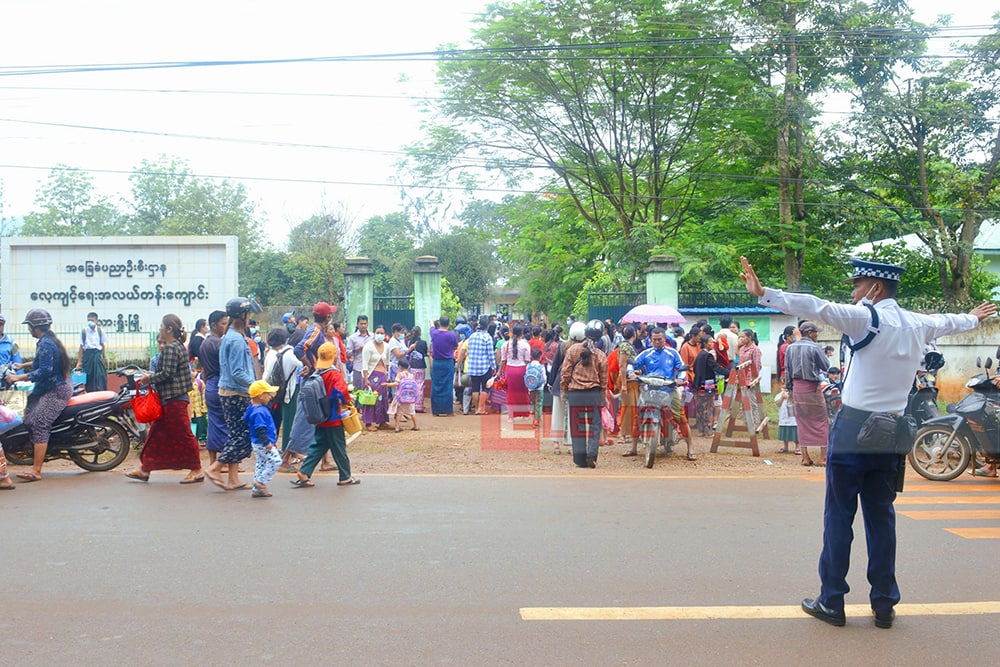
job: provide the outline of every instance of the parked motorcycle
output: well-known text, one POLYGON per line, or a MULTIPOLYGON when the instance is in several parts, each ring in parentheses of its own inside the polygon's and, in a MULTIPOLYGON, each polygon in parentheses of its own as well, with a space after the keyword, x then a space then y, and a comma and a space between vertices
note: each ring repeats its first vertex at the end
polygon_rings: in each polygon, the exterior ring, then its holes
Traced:
POLYGON ((911 415, 916 419, 918 428, 931 419, 941 416, 938 404, 938 392, 935 372, 941 369, 945 364, 944 356, 938 351, 930 350, 924 355, 924 368, 917 371, 908 399, 905 414, 911 415))
MULTIPOLYGON (((908 456, 911 466, 922 476, 933 481, 948 481, 954 479, 967 469, 975 453, 984 457, 988 463, 1000 460, 1000 390, 994 384, 989 372, 994 360, 989 358, 985 361, 985 372, 973 376, 965 385, 973 391, 955 404, 948 406, 948 414, 932 418, 926 421, 917 433, 913 447, 908 456)), ((977 367, 983 368, 981 361, 977 359, 977 367)), ((1000 347, 995 354, 1000 361, 1000 347)))
MULTIPOLYGON (((124 399, 122 392, 98 391, 73 396, 51 428, 46 461, 63 458, 71 460, 80 467, 89 471, 107 471, 115 468, 127 458, 129 451, 129 432, 114 418, 124 399)), ((32 465, 34 448, 27 428, 23 423, 0 434, 0 440, 8 461, 15 465, 32 465)), ((9 386, 6 378, 15 373, 12 367, 6 366, 2 374, 4 386, 9 386)))

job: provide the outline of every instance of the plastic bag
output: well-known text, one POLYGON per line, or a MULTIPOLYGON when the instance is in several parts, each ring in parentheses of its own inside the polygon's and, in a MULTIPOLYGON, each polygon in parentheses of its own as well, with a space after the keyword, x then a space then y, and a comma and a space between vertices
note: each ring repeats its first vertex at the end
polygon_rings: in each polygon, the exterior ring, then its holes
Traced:
POLYGON ((500 373, 490 380, 491 383, 489 388, 494 391, 506 391, 507 385, 506 377, 505 373, 500 373))
POLYGON ((135 418, 137 422, 144 423, 154 422, 162 416, 162 406, 157 392, 150 387, 145 394, 140 388, 131 402, 131 406, 135 414, 135 418))
POLYGON ((23 423, 20 415, 7 405, 0 405, 0 433, 5 432, 23 423))
POLYGON ((601 407, 601 413, 602 425, 606 433, 613 433, 615 430, 615 417, 607 407, 601 407))
POLYGON ((24 412, 26 405, 28 393, 24 391, 16 390, 5 390, 0 392, 0 402, 19 416, 23 418, 24 412))

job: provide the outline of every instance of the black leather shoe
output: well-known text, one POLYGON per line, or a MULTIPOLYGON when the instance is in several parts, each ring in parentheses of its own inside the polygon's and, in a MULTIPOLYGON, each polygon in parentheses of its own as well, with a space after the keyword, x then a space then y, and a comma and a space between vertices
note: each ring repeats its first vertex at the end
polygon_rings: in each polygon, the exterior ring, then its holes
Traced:
POLYGON ((802 601, 801 606, 802 610, 814 617, 827 623, 838 627, 846 625, 846 617, 843 611, 838 612, 828 608, 816 599, 807 598, 802 601))
POLYGON ((886 629, 888 629, 892 627, 894 619, 894 611, 892 610, 880 612, 873 610, 874 623, 876 627, 886 629))

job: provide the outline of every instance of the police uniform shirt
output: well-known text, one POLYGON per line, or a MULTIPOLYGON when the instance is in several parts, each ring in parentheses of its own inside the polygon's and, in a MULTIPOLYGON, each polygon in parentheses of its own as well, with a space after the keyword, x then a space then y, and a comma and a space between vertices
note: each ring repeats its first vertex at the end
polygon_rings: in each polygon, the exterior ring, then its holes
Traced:
MULTIPOLYGON (((845 405, 864 411, 903 413, 914 375, 920 363, 924 344, 938 337, 973 330, 979 323, 978 317, 970 314, 940 314, 930 315, 914 313, 901 308, 894 299, 884 299, 873 305, 879 317, 878 333, 867 346, 855 353, 846 370, 846 380, 842 396, 845 405)), ((865 339, 871 327, 871 317, 869 309, 862 305, 835 304, 807 294, 788 293, 765 287, 765 293, 758 300, 761 305, 831 326, 847 334, 853 344, 865 339)))

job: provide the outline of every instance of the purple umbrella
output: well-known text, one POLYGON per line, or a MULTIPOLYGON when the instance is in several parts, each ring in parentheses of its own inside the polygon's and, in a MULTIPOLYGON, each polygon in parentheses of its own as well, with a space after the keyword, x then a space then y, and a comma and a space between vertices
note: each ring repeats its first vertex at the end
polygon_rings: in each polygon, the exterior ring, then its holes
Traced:
POLYGON ((671 306, 658 304, 643 304, 633 308, 621 318, 621 323, 654 323, 677 324, 686 323, 687 321, 681 313, 675 308, 671 306))

